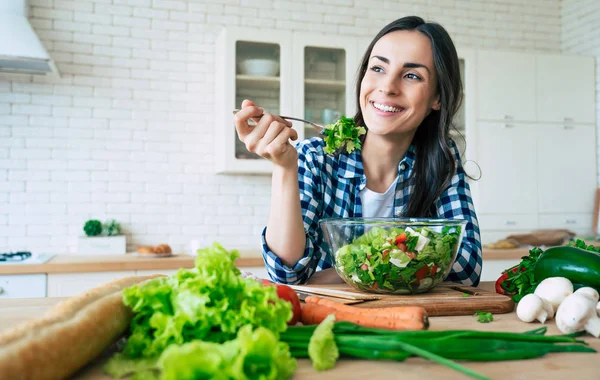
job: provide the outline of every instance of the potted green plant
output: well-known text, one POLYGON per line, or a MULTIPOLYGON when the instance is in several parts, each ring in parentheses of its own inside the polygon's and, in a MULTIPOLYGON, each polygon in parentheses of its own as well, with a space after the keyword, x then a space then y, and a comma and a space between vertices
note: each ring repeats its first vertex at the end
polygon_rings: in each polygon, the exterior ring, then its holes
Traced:
POLYGON ((78 242, 78 253, 85 254, 126 254, 126 236, 121 233, 121 225, 115 220, 109 220, 103 223, 96 219, 92 219, 85 222, 83 229, 85 236, 79 237, 78 242))

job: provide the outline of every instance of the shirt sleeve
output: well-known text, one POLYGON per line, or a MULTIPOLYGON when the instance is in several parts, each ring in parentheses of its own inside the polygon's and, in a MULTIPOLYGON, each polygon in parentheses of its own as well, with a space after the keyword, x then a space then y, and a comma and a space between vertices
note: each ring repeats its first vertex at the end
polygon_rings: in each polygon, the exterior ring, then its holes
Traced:
POLYGON ((456 161, 457 168, 454 176, 452 177, 450 185, 442 194, 436 203, 438 217, 456 219, 463 219, 467 220, 465 235, 460 246, 456 259, 446 280, 448 281, 457 282, 467 285, 476 286, 479 284, 482 267, 482 254, 480 232, 477 218, 471 196, 470 187, 466 180, 466 174, 462 165, 459 153, 454 143, 452 148, 456 161))
POLYGON ((322 235, 319 229, 319 217, 321 213, 322 203, 323 185, 319 175, 320 171, 319 167, 323 164, 324 155, 319 152, 310 141, 298 143, 298 178, 301 208, 306 238, 306 244, 303 256, 293 267, 286 266, 276 254, 269 249, 266 239, 266 226, 262 231, 262 252, 267 272, 272 280, 279 283, 294 284, 304 284, 316 271, 332 267, 331 260, 324 244, 322 235))

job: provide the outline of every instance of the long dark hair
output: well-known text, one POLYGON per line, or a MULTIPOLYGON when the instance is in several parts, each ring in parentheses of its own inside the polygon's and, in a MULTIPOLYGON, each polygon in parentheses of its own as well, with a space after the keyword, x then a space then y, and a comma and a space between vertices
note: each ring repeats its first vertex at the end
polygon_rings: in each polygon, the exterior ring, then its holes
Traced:
POLYGON ((458 111, 462 102, 463 93, 458 56, 454 45, 447 31, 440 25, 436 23, 426 22, 421 18, 416 16, 408 16, 392 22, 384 27, 375 37, 368 47, 364 55, 357 75, 356 92, 357 112, 354 118, 357 125, 366 127, 360 106, 360 85, 367 69, 370 56, 375 43, 385 35, 391 32, 401 30, 416 30, 428 37, 431 42, 434 64, 437 75, 437 94, 439 95, 440 111, 432 110, 419 126, 413 138, 416 156, 414 167, 408 185, 413 187, 407 204, 404 209, 404 215, 412 217, 432 217, 436 215, 434 202, 448 186, 456 170, 456 163, 451 148, 450 130, 453 118, 458 111))

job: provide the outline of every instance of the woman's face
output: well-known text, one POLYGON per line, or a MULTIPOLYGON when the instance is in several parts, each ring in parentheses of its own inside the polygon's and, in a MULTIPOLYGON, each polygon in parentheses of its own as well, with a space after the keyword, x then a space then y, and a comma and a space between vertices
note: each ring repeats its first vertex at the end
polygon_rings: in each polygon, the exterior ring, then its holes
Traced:
POLYGON ((371 133, 383 135, 406 134, 414 134, 417 128, 432 109, 439 110, 440 105, 437 94, 437 79, 433 61, 433 56, 430 40, 419 31, 394 31, 384 36, 376 42, 370 56, 366 72, 361 82, 360 97, 360 105, 365 123, 371 133))

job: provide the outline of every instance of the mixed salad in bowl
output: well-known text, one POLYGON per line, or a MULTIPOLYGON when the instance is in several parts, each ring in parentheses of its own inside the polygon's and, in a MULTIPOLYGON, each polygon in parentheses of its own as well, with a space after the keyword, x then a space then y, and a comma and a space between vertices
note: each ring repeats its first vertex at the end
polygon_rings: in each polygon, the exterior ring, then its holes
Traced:
POLYGON ((441 283, 448 274, 455 259, 461 242, 466 221, 462 220, 415 220, 411 222, 390 220, 386 221, 350 220, 338 219, 339 225, 334 227, 335 222, 322 221, 322 226, 335 257, 335 268, 344 281, 360 290, 378 293, 402 294, 421 293, 427 291, 441 283), (354 239, 358 232, 364 232, 354 239))

